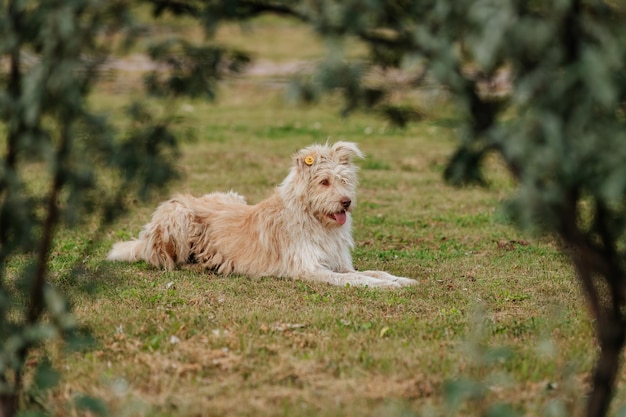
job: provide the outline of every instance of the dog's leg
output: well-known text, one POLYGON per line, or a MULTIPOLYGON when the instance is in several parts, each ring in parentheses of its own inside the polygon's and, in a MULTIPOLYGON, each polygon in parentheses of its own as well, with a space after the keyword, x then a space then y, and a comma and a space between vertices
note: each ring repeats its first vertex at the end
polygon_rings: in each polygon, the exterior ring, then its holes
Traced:
MULTIPOLYGON (((314 272, 309 272, 301 275, 300 278, 310 281, 323 282, 338 286, 344 286, 348 285, 352 286, 371 287, 400 287, 408 285, 402 281, 398 281, 382 279, 355 271, 343 272, 337 272, 326 270, 321 270, 314 272)), ((409 280, 405 278, 404 280, 409 280)))
POLYGON ((402 277, 395 276, 386 272, 382 271, 359 271, 359 273, 385 281, 388 281, 397 283, 401 286, 409 286, 418 284, 418 281, 413 279, 402 277))
POLYGON ((190 251, 190 236, 194 222, 194 213, 190 207, 193 197, 179 196, 159 205, 153 214, 151 222, 145 225, 140 233, 139 238, 131 241, 116 243, 106 258, 115 261, 128 261, 133 262, 141 259, 157 267, 162 267, 169 270, 173 269, 178 265, 188 262, 190 251))

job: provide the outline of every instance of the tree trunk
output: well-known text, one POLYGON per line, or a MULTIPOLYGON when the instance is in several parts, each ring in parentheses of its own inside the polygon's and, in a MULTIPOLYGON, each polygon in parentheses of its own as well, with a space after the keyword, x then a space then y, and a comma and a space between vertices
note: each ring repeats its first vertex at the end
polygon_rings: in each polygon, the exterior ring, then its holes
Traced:
POLYGON ((16 415, 18 408, 18 399, 17 395, 13 394, 0 394, 0 417, 12 417, 16 415))
POLYGON ((626 339, 626 321, 622 312, 624 301, 624 271, 620 263, 612 237, 608 231, 606 209, 600 204, 596 206, 595 218, 590 229, 582 231, 579 226, 578 193, 572 192, 561 210, 561 225, 560 234, 569 250, 569 255, 575 267, 578 278, 589 305, 590 313, 595 321, 595 330, 600 352, 593 371, 592 386, 587 400, 586 417, 603 417, 607 414, 614 392, 614 388, 621 362, 621 355, 626 339))
POLYGON ((624 323, 618 313, 612 312, 605 312, 605 317, 598 317, 596 323, 597 336, 600 347, 600 354, 595 366, 593 374, 593 383, 592 390, 588 399, 586 417, 601 417, 607 414, 612 397, 617 375, 619 370, 621 353, 624 346, 626 333, 624 327, 624 323))

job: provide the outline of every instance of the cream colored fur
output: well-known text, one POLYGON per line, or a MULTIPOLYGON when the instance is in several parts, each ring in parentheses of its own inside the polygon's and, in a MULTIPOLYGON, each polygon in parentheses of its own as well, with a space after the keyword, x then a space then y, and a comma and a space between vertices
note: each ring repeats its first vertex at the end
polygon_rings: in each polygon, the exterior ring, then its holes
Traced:
POLYGON ((355 143, 338 142, 333 145, 313 145, 294 154, 290 173, 269 198, 255 205, 248 205, 243 197, 233 192, 207 194, 201 197, 178 195, 158 207, 154 213, 151 222, 144 226, 137 240, 116 243, 106 259, 118 261, 133 261, 143 260, 155 266, 170 269, 192 261, 223 274, 242 274, 252 276, 278 276, 325 282, 335 285, 352 285, 376 287, 396 287, 416 284, 415 280, 394 276, 382 271, 356 271, 353 267, 351 253, 354 244, 351 234, 351 212, 356 203, 357 168, 352 162, 354 157, 364 157, 355 143))

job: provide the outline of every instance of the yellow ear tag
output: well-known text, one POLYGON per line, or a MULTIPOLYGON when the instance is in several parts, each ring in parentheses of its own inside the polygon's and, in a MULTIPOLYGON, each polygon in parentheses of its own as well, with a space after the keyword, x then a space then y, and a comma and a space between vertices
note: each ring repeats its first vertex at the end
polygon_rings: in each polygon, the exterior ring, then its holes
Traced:
POLYGON ((314 161, 315 161, 314 157, 309 155, 310 156, 305 157, 304 161, 306 165, 310 166, 313 165, 314 161))

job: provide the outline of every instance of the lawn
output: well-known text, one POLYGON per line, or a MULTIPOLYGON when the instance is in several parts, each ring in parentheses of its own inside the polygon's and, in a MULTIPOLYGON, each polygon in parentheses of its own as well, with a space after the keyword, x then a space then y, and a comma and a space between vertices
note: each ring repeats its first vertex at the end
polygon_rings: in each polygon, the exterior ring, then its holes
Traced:
MULTIPOLYGON (((65 355, 57 344, 48 348, 63 375, 59 384, 41 402, 54 415, 82 415, 70 402, 83 393, 103 400, 112 416, 460 416, 509 411, 530 416, 562 416, 580 413, 596 351, 590 319, 571 267, 552 238, 523 235, 508 223, 501 205, 516 189, 497 159, 487 161, 488 187, 454 188, 442 182, 443 169, 457 142, 458 117, 443 96, 437 99, 421 121, 399 130, 373 114, 357 113, 342 119, 338 99, 332 96, 310 108, 286 100, 286 83, 271 72, 242 76, 222 84, 217 103, 196 100, 152 101, 152 112, 177 116, 181 141, 178 165, 182 176, 148 203, 134 202, 128 214, 106 229, 101 242, 91 245, 90 227, 60 231, 53 252, 51 282, 70 296, 76 318, 91 329, 97 344, 83 352, 65 355), (220 276, 191 267, 169 272, 138 264, 109 263, 103 259, 113 242, 136 236, 158 203, 176 192, 202 193, 235 190, 253 204, 267 197, 288 172, 291 154, 303 146, 342 139, 357 142, 367 157, 360 164, 359 199, 354 214, 354 265, 359 269, 378 269, 419 280, 418 286, 396 290, 346 288, 273 277, 220 276), (79 265, 81 275, 70 273, 79 265)), ((217 38, 258 52, 259 57, 278 66, 318 59, 323 47, 303 48, 312 35, 292 22, 262 20, 243 31, 229 26, 217 38), (289 54, 281 39, 293 39, 302 54, 289 54), (269 51, 245 42, 252 37, 259 45, 280 44, 269 51)), ((132 100, 127 88, 115 88, 117 84, 130 85, 139 75, 131 70, 109 79, 93 95, 93 105, 115 116, 132 100)), ((626 405, 623 373, 613 410, 626 405)))

